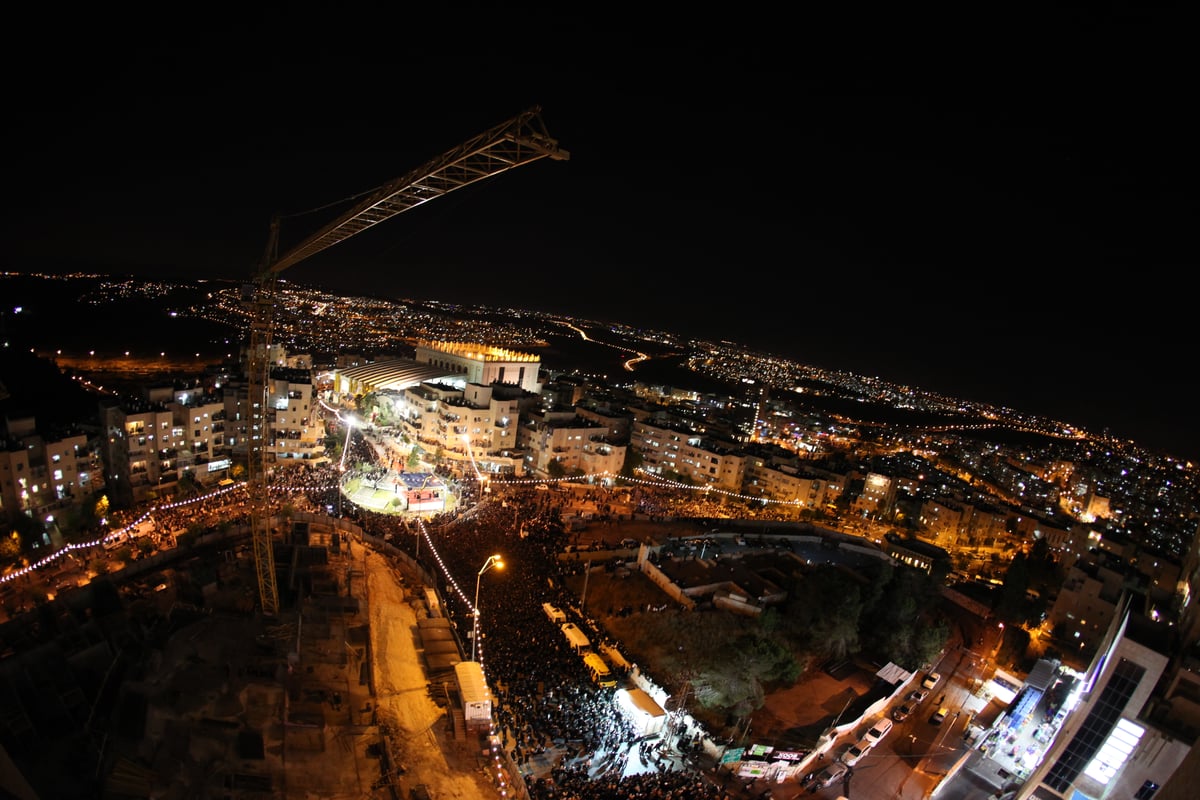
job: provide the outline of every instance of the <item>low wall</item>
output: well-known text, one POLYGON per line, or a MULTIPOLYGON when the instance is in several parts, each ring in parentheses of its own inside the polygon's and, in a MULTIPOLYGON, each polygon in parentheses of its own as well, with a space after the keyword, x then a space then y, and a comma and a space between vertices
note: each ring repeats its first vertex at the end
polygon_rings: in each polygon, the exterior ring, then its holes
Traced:
POLYGON ((641 564, 641 571, 647 577, 662 591, 672 599, 690 610, 695 610, 695 601, 686 595, 682 589, 677 585, 655 565, 647 559, 642 559, 641 564))

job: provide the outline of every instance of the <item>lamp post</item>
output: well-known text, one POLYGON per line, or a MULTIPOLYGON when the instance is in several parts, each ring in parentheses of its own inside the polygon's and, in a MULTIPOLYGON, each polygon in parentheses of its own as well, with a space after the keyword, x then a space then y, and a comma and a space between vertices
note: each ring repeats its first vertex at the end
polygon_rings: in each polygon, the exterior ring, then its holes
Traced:
POLYGON ((501 556, 497 554, 488 557, 484 564, 478 572, 475 593, 475 598, 473 606, 472 651, 471 661, 475 661, 476 657, 477 643, 479 631, 479 592, 482 575, 487 571, 494 566, 499 569, 503 569, 504 565, 501 556))
POLYGON ((338 468, 337 484, 336 489, 337 517, 341 517, 344 471, 345 469, 344 464, 340 464, 338 468))
MULTIPOLYGON (((896 796, 898 800, 902 800, 904 794, 904 790, 909 780, 919 769, 922 757, 918 756, 917 761, 912 767, 908 773, 903 779, 898 788, 896 796)), ((916 755, 911 751, 915 748, 916 739, 916 735, 909 735, 910 743, 910 750, 909 757, 916 755)))
POLYGON ((344 441, 342 454, 340 462, 340 469, 344 471, 352 432, 356 424, 354 417, 347 413, 344 418, 340 418, 341 422, 346 425, 346 436, 344 441))

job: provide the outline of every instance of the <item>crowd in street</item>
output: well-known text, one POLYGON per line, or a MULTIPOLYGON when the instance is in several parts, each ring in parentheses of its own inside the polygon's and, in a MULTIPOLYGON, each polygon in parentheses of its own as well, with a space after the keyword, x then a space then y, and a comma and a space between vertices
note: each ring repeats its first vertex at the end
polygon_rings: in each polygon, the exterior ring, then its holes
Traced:
MULTIPOLYGON (((543 602, 569 610, 579 605, 566 586, 566 579, 583 568, 579 561, 557 558, 574 537, 563 522, 569 506, 594 508, 602 525, 632 515, 672 516, 672 490, 646 486, 617 490, 599 485, 575 492, 537 490, 532 483, 506 487, 487 497, 471 474, 455 486, 458 502, 444 513, 425 517, 369 512, 338 494, 343 470, 337 465, 276 465, 270 474, 268 503, 274 514, 287 507, 299 511, 338 512, 358 523, 365 533, 404 549, 438 580, 445 611, 469 651, 474 620, 472 597, 480 567, 493 553, 503 553, 506 569, 489 574, 479 585, 480 633, 474 647, 495 694, 494 725, 506 744, 507 755, 525 779, 530 800, 688 799, 721 800, 728 796, 715 777, 685 764, 673 741, 643 735, 613 700, 616 689, 595 686, 580 656, 569 647, 558 625, 543 613, 543 602), (552 758, 552 766, 534 771, 532 764, 552 758)), ((115 528, 148 519, 156 535, 175 536, 194 527, 236 524, 250 520, 252 502, 243 483, 203 497, 152 507, 146 516, 112 519, 115 528)), ((386 474, 378 447, 358 435, 347 442, 349 463, 386 474)), ((595 646, 612 645, 596 621, 575 610, 576 620, 595 646)))
MULTIPOLYGON (((503 553, 505 566, 479 580, 480 635, 474 647, 495 694, 494 720, 513 764, 523 773, 530 800, 606 800, 614 798, 721 800, 727 795, 714 776, 680 764, 679 759, 662 759, 642 745, 646 738, 614 702, 615 689, 595 686, 579 655, 570 648, 558 625, 543 613, 543 602, 568 610, 579 604, 566 587, 566 578, 581 565, 557 558, 571 538, 561 519, 566 493, 536 491, 532 484, 517 491, 507 490, 503 499, 423 519, 372 513, 343 501, 343 514, 353 518, 368 535, 383 539, 408 552, 438 579, 445 611, 468 649, 474 621, 472 604, 481 566, 494 554, 503 553), (550 754, 556 759, 552 768, 534 775, 532 760, 550 754)), ((577 613, 575 621, 596 647, 611 643, 595 620, 577 613)), ((634 494, 656 497, 654 490, 635 490, 634 494)), ((667 747, 672 743, 656 740, 655 747, 667 747)))

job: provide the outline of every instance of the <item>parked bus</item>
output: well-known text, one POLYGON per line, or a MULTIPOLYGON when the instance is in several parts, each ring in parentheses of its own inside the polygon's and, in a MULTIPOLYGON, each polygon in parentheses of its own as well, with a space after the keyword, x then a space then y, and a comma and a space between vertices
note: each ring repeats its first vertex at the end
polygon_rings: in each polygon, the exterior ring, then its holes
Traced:
POLYGON ((573 623, 563 623, 561 627, 568 644, 572 651, 579 654, 587 653, 591 651, 591 644, 589 639, 579 627, 573 623))
POLYGON ((615 687, 617 682, 603 658, 599 654, 592 652, 588 652, 583 655, 583 662, 588 671, 590 676, 594 683, 603 688, 610 688, 615 687))

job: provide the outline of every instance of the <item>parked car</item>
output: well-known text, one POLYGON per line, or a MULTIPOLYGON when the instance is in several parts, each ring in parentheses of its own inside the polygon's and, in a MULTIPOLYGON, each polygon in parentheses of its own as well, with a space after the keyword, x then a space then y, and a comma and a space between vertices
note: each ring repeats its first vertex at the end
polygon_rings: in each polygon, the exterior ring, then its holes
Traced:
POLYGON ((927 690, 931 690, 937 685, 941 678, 940 673, 932 671, 930 671, 922 682, 922 687, 927 690))
POLYGON ((893 721, 885 717, 877 721, 863 736, 872 742, 872 745, 877 744, 889 733, 893 726, 893 721))
POLYGON ((864 757, 871 748, 873 744, 870 740, 863 738, 849 747, 840 757, 841 762, 849 766, 854 766, 864 757))
POLYGON ((817 788, 824 788, 829 786, 836 782, 842 781, 849 770, 849 766, 840 761, 835 761, 827 766, 818 776, 815 784, 817 788))
POLYGON ((929 722, 934 725, 940 725, 946 718, 949 712, 948 708, 944 707, 941 707, 931 715, 929 719, 929 722))
POLYGON ((908 693, 907 698, 914 706, 924 701, 929 696, 930 692, 928 689, 920 688, 922 689, 914 689, 908 693))
POLYGON ((897 722, 902 722, 910 716, 915 706, 909 702, 907 702, 900 705, 893 710, 892 715, 893 719, 897 722))

